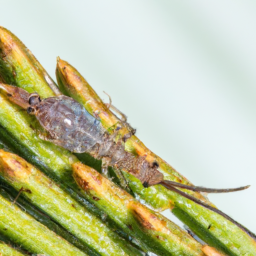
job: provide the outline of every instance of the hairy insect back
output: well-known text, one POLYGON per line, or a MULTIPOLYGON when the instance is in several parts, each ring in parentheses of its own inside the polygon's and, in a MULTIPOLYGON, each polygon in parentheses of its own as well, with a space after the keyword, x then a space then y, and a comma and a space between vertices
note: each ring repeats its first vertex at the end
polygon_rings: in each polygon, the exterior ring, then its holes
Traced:
POLYGON ((49 133, 50 137, 49 139, 54 141, 54 143, 71 151, 79 153, 83 152, 87 152, 97 143, 101 143, 103 138, 104 130, 101 125, 99 121, 88 113, 80 104, 71 98, 66 96, 60 96, 58 97, 51 97, 43 100, 38 106, 36 116, 40 123, 49 133))

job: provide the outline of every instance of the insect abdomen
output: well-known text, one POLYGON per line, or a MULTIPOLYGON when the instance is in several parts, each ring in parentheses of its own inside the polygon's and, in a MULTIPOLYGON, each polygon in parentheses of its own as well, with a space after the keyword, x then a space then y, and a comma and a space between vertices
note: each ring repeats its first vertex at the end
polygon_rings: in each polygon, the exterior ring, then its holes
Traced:
POLYGON ((87 152, 97 143, 101 143, 104 131, 99 121, 88 113, 85 108, 81 106, 78 102, 66 96, 61 96, 57 97, 53 97, 45 99, 41 103, 38 107, 37 118, 41 124, 49 133, 55 144, 77 153, 87 152))

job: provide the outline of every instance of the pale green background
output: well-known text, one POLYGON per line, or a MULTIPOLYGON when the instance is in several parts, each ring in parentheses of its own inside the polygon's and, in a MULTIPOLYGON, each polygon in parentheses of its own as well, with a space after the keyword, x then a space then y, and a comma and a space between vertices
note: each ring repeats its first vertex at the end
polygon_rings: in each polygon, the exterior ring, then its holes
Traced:
POLYGON ((103 90, 110 94, 114 105, 128 115, 130 123, 136 128, 138 136, 148 147, 161 156, 195 184, 216 188, 229 187, 251 184, 252 188, 239 193, 208 196, 222 210, 256 233, 256 208, 255 204, 256 184, 256 163, 255 159, 256 147, 256 7, 256 1, 160 1, 99 1, 19 1, 0 1, 0 24, 14 33, 28 46, 53 78, 57 56, 67 60, 79 70, 102 97, 108 102, 107 97, 103 94, 103 90))

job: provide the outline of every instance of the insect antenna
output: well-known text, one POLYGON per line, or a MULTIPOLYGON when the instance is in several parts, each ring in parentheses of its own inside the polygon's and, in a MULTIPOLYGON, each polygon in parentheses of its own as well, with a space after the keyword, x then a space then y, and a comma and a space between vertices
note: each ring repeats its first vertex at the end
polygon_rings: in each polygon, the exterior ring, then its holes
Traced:
MULTIPOLYGON (((223 212, 218 209, 211 206, 205 203, 182 191, 177 189, 168 181, 165 180, 159 183, 159 184, 163 185, 163 186, 172 191, 177 193, 182 196, 204 207, 222 216, 233 223, 234 224, 244 231, 255 240, 256 240, 256 235, 239 223, 223 212)), ((242 188, 246 189, 248 186, 242 188)), ((175 186, 177 186, 175 181, 175 186)), ((190 187, 189 185, 188 187, 190 187)), ((188 189, 187 187, 186 189, 188 189)), ((236 189, 235 191, 237 191, 236 189)), ((228 192, 230 192, 229 190, 228 192)))
POLYGON ((163 182, 172 186, 182 188, 189 190, 201 192, 214 193, 226 193, 238 191, 244 190, 250 187, 250 185, 234 188, 224 189, 206 188, 205 187, 195 186, 187 185, 172 181, 166 180, 163 181, 163 182))
POLYGON ((109 98, 109 103, 104 105, 108 106, 107 107, 107 109, 110 109, 112 105, 112 100, 109 94, 108 94, 104 91, 103 91, 109 98))

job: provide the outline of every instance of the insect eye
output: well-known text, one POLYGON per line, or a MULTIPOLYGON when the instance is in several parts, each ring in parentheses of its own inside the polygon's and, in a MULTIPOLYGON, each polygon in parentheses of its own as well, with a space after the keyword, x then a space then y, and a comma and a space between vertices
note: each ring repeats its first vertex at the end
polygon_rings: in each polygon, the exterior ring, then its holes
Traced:
POLYGON ((149 187, 148 181, 147 183, 146 180, 143 184, 144 187, 147 188, 149 187))
POLYGON ((41 102, 41 100, 39 96, 40 95, 32 95, 29 99, 29 104, 32 105, 36 105, 41 102))
POLYGON ((32 114, 33 113, 35 109, 31 107, 28 107, 27 109, 27 113, 30 114, 32 114))
POLYGON ((153 169, 154 167, 158 168, 159 166, 158 162, 154 161, 152 164, 153 169))

